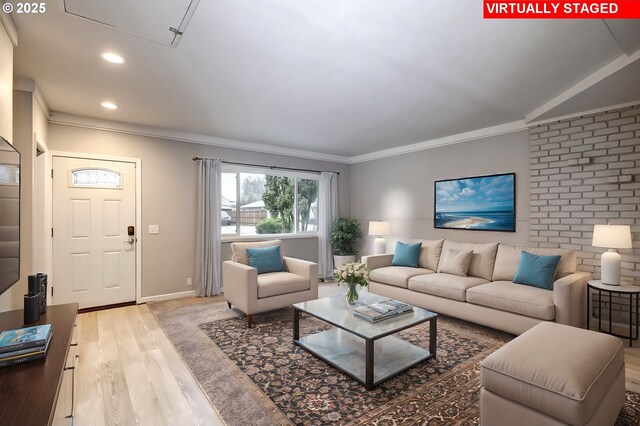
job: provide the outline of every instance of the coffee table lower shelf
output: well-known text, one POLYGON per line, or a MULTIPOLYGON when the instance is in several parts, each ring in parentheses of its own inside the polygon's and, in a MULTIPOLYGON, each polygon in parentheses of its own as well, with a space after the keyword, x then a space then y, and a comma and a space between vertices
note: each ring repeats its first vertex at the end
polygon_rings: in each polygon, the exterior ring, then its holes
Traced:
MULTIPOLYGON (((374 340, 363 339, 344 330, 336 328, 300 338, 293 341, 298 345, 335 368, 350 376, 371 390, 382 382, 412 367, 421 362, 434 357, 434 353, 414 345, 391 335, 374 340)), ((435 350, 435 338, 432 344, 435 350)))

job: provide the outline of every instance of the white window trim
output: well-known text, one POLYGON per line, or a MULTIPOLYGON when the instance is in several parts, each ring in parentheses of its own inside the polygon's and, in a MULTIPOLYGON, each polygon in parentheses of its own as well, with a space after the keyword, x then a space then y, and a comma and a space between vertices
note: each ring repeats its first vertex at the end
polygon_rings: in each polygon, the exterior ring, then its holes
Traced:
POLYGON ((223 234, 221 238, 222 243, 229 243, 239 241, 261 241, 277 239, 281 240, 294 239, 319 238, 317 232, 303 232, 305 233, 289 234, 246 234, 242 235, 232 234, 223 234))
MULTIPOLYGON (((291 171, 268 167, 233 165, 223 163, 221 173, 232 173, 259 174, 294 178, 294 232, 290 233, 272 234, 241 234, 241 227, 236 225, 236 233, 221 233, 222 242, 227 242, 240 240, 285 239, 318 237, 317 231, 302 231, 298 232, 297 197, 297 179, 314 180, 319 182, 320 174, 298 171, 291 171)), ((239 198, 241 187, 240 179, 236 179, 236 222, 238 219, 238 213, 240 209, 239 198)))

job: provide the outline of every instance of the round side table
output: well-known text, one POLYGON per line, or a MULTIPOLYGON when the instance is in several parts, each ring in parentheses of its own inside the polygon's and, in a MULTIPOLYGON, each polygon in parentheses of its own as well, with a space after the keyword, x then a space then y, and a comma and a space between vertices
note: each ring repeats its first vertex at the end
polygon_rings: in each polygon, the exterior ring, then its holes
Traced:
POLYGON ((604 284, 599 280, 589 280, 587 286, 587 329, 590 329, 591 310, 591 290, 598 291, 598 297, 597 303, 598 307, 598 331, 607 333, 621 338, 628 339, 631 348, 634 340, 639 338, 638 328, 640 321, 640 286, 632 285, 610 285, 604 284), (611 299, 614 294, 618 296, 628 296, 629 300, 629 335, 624 335, 617 334, 612 331, 612 318, 611 299), (608 294, 609 298, 609 322, 608 331, 603 330, 601 325, 602 321, 602 293, 608 294), (635 326, 635 334, 632 332, 635 326))

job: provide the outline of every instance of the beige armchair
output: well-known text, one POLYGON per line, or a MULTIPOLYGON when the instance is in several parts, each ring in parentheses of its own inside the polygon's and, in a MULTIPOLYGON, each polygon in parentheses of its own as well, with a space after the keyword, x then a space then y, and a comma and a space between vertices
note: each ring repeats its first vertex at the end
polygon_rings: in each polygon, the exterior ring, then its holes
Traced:
POLYGON ((316 263, 290 257, 283 257, 286 272, 278 272, 266 273, 258 275, 257 270, 249 265, 246 249, 253 247, 264 247, 280 245, 280 240, 244 243, 232 243, 231 246, 233 255, 232 260, 223 262, 223 277, 224 295, 229 307, 234 306, 247 314, 247 326, 251 328, 253 314, 264 312, 281 308, 300 302, 317 299, 318 295, 318 267, 316 263))

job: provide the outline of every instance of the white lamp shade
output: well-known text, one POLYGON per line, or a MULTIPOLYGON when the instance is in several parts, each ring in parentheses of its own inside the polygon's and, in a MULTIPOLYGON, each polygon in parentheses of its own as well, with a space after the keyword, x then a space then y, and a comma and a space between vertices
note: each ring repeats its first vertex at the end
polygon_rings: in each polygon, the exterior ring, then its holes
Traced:
POLYGON ((390 222, 382 221, 369 221, 369 230, 368 234, 372 236, 387 236, 391 234, 391 226, 390 222))
POLYGON ((627 249, 632 248, 632 244, 630 226, 628 225, 594 225, 594 228, 592 244, 595 247, 600 247, 612 249, 627 249))

